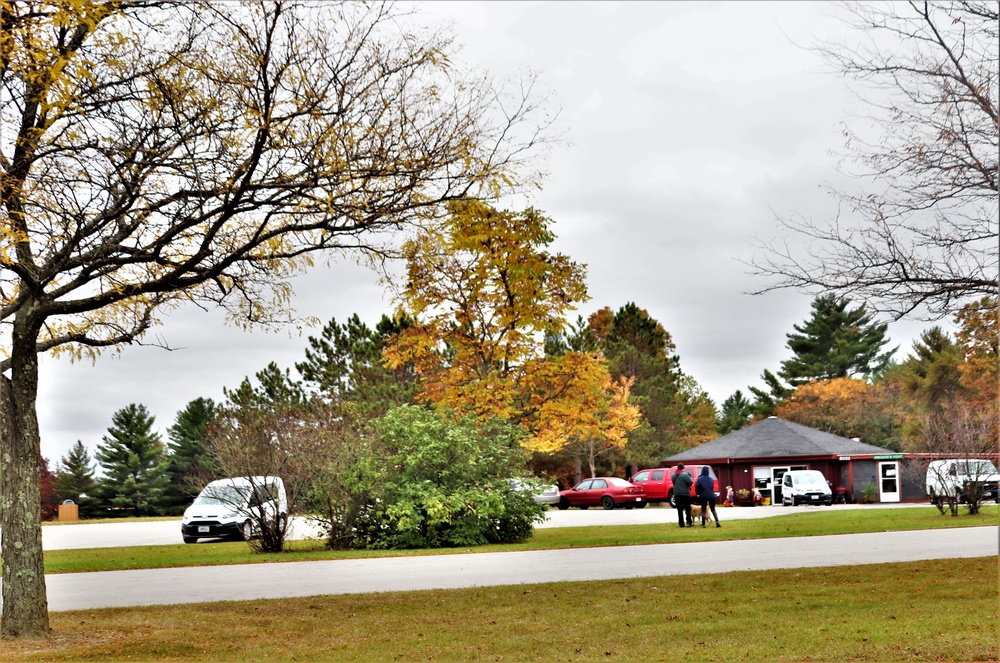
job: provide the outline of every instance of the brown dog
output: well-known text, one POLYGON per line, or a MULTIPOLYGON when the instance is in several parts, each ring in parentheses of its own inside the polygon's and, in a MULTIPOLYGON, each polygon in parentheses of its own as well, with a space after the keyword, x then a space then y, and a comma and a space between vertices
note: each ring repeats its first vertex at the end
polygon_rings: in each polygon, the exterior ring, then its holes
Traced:
POLYGON ((692 519, 702 518, 701 519, 703 527, 706 523, 711 521, 711 509, 706 509, 703 511, 701 504, 692 504, 691 509, 692 519))

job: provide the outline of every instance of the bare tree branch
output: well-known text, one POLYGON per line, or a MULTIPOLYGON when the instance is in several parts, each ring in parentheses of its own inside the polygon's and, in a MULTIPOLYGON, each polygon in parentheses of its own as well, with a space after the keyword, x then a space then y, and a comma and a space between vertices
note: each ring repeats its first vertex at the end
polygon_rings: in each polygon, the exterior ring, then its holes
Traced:
POLYGON ((963 2, 939 3, 848 4, 846 22, 860 32, 860 44, 821 44, 815 48, 838 72, 861 83, 860 94, 869 111, 858 125, 879 127, 880 139, 874 144, 848 129, 846 151, 861 177, 870 183, 868 192, 831 191, 841 202, 841 214, 831 220, 815 220, 798 215, 778 216, 783 232, 806 241, 804 247, 791 247, 786 241, 759 242, 760 251, 749 260, 754 273, 769 280, 757 293, 783 288, 817 290, 863 298, 872 309, 900 318, 913 315, 936 319, 952 314, 971 299, 996 294, 1000 275, 1000 233, 998 229, 998 153, 1000 146, 998 123, 998 25, 1000 21, 996 3, 963 2))

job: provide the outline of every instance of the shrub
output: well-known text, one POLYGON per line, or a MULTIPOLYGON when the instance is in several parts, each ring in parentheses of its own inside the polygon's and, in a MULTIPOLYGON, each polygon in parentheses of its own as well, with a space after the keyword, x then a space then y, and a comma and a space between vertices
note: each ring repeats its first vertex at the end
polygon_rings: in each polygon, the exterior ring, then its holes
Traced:
MULTIPOLYGON (((520 445, 521 429, 500 421, 478 422, 470 418, 459 419, 419 406, 402 406, 374 423, 371 440, 353 467, 358 489, 365 491, 364 503, 352 512, 353 546, 384 548, 448 547, 524 541, 531 536, 535 522, 543 518, 544 507, 535 503, 530 492, 511 488, 510 478, 523 476, 527 454, 520 445)), ((344 531, 344 524, 331 520, 331 531, 344 531)))

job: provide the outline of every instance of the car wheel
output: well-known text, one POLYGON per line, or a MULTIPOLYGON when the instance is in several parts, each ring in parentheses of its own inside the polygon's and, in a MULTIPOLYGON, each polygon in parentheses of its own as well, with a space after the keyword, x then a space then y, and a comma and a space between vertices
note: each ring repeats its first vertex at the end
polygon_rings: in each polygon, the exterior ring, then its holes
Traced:
POLYGON ((241 533, 245 541, 249 541, 253 536, 253 526, 251 521, 247 519, 244 523, 241 528, 241 533))
POLYGON ((634 505, 636 509, 640 509, 645 508, 647 503, 645 502, 638 502, 634 505))
POLYGON ((582 505, 579 507, 581 510, 585 510, 589 509, 589 506, 591 505, 582 505))
POLYGON ((616 505, 614 500, 611 496, 607 495, 602 498, 601 502, 601 506, 606 510, 610 510, 614 509, 616 505))
POLYGON ((676 503, 673 492, 672 490, 668 495, 668 502, 671 508, 675 508, 676 510, 676 503))
POLYGON ((197 542, 198 538, 198 537, 183 536, 183 542, 186 544, 193 544, 197 542))
POLYGON ((560 510, 567 510, 570 505, 567 499, 563 497, 561 498, 556 507, 560 510))
POLYGON ((288 521, 286 514, 280 514, 277 521, 278 531, 283 537, 287 532, 288 521))
POLYGON ((791 506, 796 507, 799 505, 797 499, 794 495, 791 499, 791 506))
POLYGON ((627 510, 630 510, 634 508, 634 503, 626 503, 622 506, 627 510))

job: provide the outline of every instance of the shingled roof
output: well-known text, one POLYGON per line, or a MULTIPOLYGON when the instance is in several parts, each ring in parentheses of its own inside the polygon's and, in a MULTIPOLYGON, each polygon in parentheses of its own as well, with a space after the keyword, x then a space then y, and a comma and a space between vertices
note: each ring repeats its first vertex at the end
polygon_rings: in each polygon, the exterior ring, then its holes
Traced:
POLYGON ((664 461, 691 461, 695 460, 809 456, 883 454, 891 454, 890 450, 817 430, 809 427, 774 417, 770 417, 754 424, 701 445, 669 457, 664 461))

